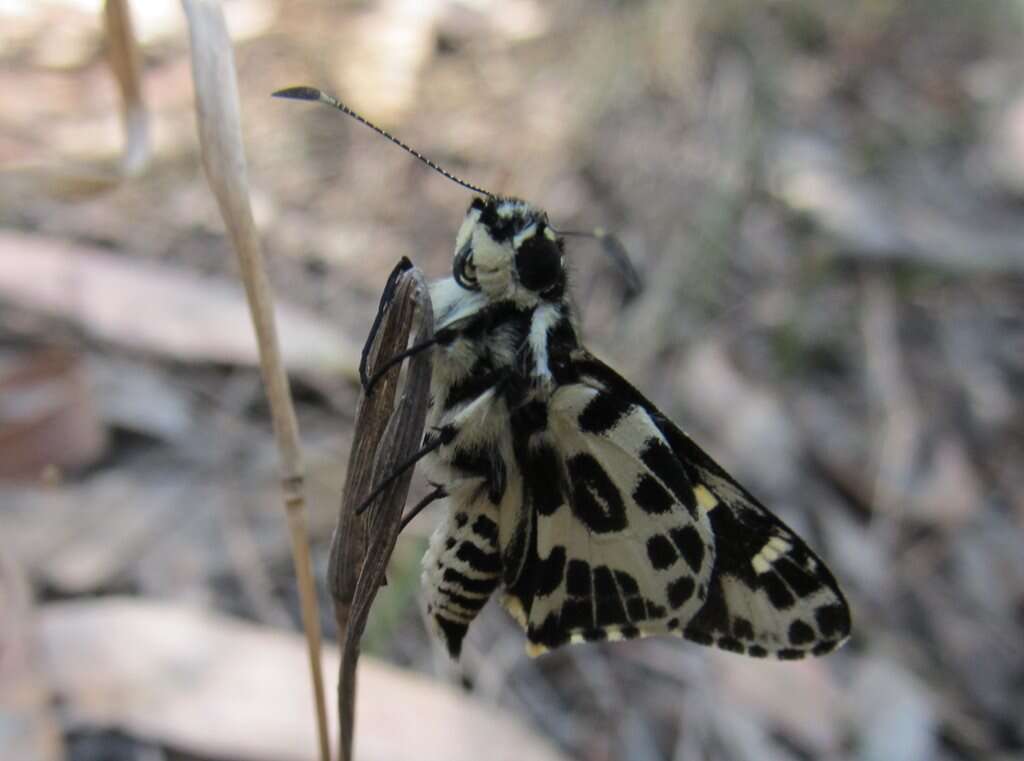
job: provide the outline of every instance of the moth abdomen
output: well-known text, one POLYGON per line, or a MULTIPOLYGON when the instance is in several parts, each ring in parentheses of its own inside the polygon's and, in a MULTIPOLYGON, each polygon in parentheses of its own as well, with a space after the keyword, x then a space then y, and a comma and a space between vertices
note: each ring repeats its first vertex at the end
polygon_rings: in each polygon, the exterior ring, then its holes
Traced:
POLYGON ((452 656, 458 658, 467 628, 499 585, 502 565, 498 545, 497 508, 485 499, 465 497, 467 487, 463 487, 458 510, 447 514, 432 536, 424 561, 423 581, 427 596, 425 608, 428 619, 452 656))

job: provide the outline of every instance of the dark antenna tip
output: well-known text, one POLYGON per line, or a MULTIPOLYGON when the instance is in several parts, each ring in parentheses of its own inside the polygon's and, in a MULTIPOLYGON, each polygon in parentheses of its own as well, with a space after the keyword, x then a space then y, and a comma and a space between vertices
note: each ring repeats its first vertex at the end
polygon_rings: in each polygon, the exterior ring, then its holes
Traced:
POLYGON ((467 182, 454 175, 383 129, 374 124, 332 96, 316 88, 308 86, 296 86, 283 89, 272 93, 273 97, 310 101, 317 101, 333 107, 360 122, 400 147, 443 176, 466 188, 489 198, 496 198, 494 194, 480 187, 467 182))
POLYGON ((601 228, 597 228, 592 231, 556 231, 559 235, 591 238, 599 241, 603 253, 609 258, 623 280, 625 287, 623 297, 625 303, 629 303, 642 293, 644 289, 643 279, 633 263, 625 247, 619 238, 601 228))
POLYGON ((321 100, 323 93, 318 89, 306 86, 297 86, 282 89, 272 93, 272 97, 312 101, 317 101, 321 100))
POLYGON ((630 256, 621 240, 614 235, 599 228, 595 231, 605 253, 614 263, 624 279, 626 287, 626 299, 630 301, 640 295, 644 289, 644 283, 641 275, 634 265, 630 256))

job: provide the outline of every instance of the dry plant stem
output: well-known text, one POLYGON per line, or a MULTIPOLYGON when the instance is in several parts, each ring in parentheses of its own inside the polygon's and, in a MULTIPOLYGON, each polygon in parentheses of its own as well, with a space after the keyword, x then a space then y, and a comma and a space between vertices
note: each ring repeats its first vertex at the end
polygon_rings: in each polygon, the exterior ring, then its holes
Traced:
POLYGON ((147 113, 142 94, 142 59, 132 24, 128 0, 106 0, 103 9, 103 20, 108 61, 120 92, 125 135, 123 148, 120 157, 105 157, 96 161, 45 163, 15 161, 0 167, 0 206, 10 199, 23 203, 26 197, 38 196, 68 200, 80 200, 93 197, 117 188, 125 179, 139 175, 148 164, 151 152, 147 113))
MULTIPOLYGON (((410 361, 402 392, 398 397, 400 368, 396 366, 375 386, 372 396, 360 397, 339 522, 332 543, 327 583, 333 598, 342 649, 338 688, 340 741, 339 756, 342 761, 352 759, 356 677, 359 646, 374 596, 385 579, 385 570, 398 535, 412 473, 412 468, 394 481, 361 517, 354 512, 368 493, 420 447, 426 417, 431 369, 430 352, 422 352, 410 361)), ((391 276, 398 285, 387 307, 369 355, 369 372, 408 347, 410 335, 416 325, 415 344, 432 338, 433 317, 427 285, 417 269, 402 270, 404 261, 391 276)))
POLYGON ((305 524, 304 481, 297 424, 278 344, 270 291, 249 201, 245 158, 242 145, 237 84, 232 50, 220 4, 214 0, 182 0, 188 19, 194 83, 204 169, 232 239, 240 266, 259 346, 262 374, 269 401, 281 463, 283 497, 288 522, 312 676, 321 761, 330 761, 330 752, 320 657, 321 639, 318 609, 305 524))
POLYGON ((133 29, 128 0, 107 0, 104 9, 104 19, 110 64, 121 92, 125 137, 125 144, 120 161, 120 175, 127 177, 139 174, 148 162, 149 152, 148 120, 142 96, 142 58, 133 29))

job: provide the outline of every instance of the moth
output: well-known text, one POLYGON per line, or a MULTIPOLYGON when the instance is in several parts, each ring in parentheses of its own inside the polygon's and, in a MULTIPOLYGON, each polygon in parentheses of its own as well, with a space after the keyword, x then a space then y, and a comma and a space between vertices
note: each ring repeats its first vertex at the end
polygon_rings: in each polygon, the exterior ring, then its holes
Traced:
POLYGON ((531 656, 571 643, 673 635, 735 653, 787 660, 830 653, 847 639, 852 625, 848 605, 830 570, 804 542, 621 375, 586 349, 570 302, 564 238, 539 208, 518 199, 498 196, 456 178, 319 90, 297 87, 280 94, 327 103, 361 120, 450 178, 476 192, 456 236, 452 274, 430 284, 436 335, 429 345, 409 350, 433 350, 431 404, 422 455, 435 489, 414 511, 439 498, 446 507, 424 558, 423 582, 428 620, 452 657, 458 658, 469 626, 494 593, 524 631, 531 656))

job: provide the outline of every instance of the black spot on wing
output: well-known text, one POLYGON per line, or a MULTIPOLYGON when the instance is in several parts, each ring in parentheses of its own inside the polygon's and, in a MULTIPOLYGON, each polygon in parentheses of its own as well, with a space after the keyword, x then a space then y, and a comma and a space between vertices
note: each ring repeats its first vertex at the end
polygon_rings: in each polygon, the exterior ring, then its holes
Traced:
POLYGON ((591 598, 571 598, 564 603, 558 623, 566 632, 566 638, 568 638, 568 632, 594 626, 594 614, 591 598))
MULTIPOLYGON (((817 578, 815 574, 809 573, 801 567, 792 562, 793 555, 799 551, 795 544, 786 557, 779 558, 772 567, 783 579, 786 583, 798 597, 808 597, 823 587, 822 581, 817 578)), ((792 543, 793 537, 786 537, 792 543)))
POLYGON ((546 616, 540 625, 528 627, 527 634, 529 640, 533 643, 550 648, 554 648, 566 643, 569 637, 568 631, 559 624, 558 612, 554 611, 546 616))
POLYGON ((567 595, 580 597, 591 596, 592 584, 589 564, 583 560, 573 559, 568 564, 566 578, 567 590, 567 595))
POLYGON ((567 467, 572 487, 572 509, 577 518, 590 530, 595 533, 609 533, 623 530, 628 526, 624 502, 618 489, 595 458, 587 453, 578 453, 568 459, 567 467))
POLYGON ((643 599, 639 597, 630 597, 625 600, 625 607, 628 619, 631 621, 641 621, 647 619, 647 610, 643 599))
POLYGON ((670 535, 674 544, 695 574, 700 571, 704 559, 705 549, 705 544, 696 528, 690 524, 681 528, 675 528, 670 531, 670 535))
POLYGON ((657 478, 668 487, 679 503, 685 506, 692 516, 696 517, 696 500, 691 483, 681 463, 673 452, 664 442, 657 438, 651 438, 646 443, 640 456, 642 461, 657 478))
POLYGON ((615 580, 619 588, 624 595, 629 596, 640 594, 640 589, 638 583, 631 574, 617 569, 614 573, 615 580))
POLYGON ((549 556, 539 561, 536 572, 537 582, 535 594, 539 596, 547 596, 553 593, 562 583, 565 577, 566 557, 565 547, 555 546, 549 556))
POLYGON ((668 583, 666 590, 669 603, 673 608, 679 608, 686 604, 691 598, 695 590, 695 583, 691 577, 686 576, 682 576, 668 583))
POLYGON ((824 641, 817 644, 811 649, 811 653, 816 656, 824 655, 834 651, 843 640, 834 640, 832 641, 824 641))
POLYGON ((563 477, 558 452, 547 443, 528 447, 520 456, 524 463, 523 474, 526 501, 540 516, 549 516, 558 510, 566 501, 564 494, 563 477))
POLYGON ((689 626, 684 632, 684 636, 688 639, 698 644, 709 646, 714 644, 714 638, 704 631, 690 627, 689 626))
POLYGON ((734 616, 732 623, 732 627, 733 631, 738 638, 749 641, 755 639, 755 634, 752 623, 746 618, 739 616, 734 616))
POLYGON ((648 599, 646 601, 647 613, 649 620, 658 620, 664 618, 668 612, 664 607, 659 605, 648 599))
POLYGON ((596 599, 596 605, 597 623, 601 626, 609 626, 622 624, 627 622, 627 614, 619 595, 615 594, 607 597, 600 597, 596 599))
POLYGON ((849 635, 851 627, 851 620, 849 610, 844 604, 832 604, 819 607, 815 612, 815 620, 822 635, 829 638, 844 638, 849 635))
POLYGON ((788 632, 788 639, 790 644, 796 646, 808 644, 813 641, 816 637, 814 629, 804 621, 797 619, 791 623, 788 632))
POLYGON ((721 577, 716 575, 712 579, 703 605, 697 613, 688 623, 684 631, 684 636, 700 644, 712 644, 714 640, 714 635, 722 635, 730 633, 730 613, 727 607, 721 577))
POLYGON ((780 610, 787 610, 795 604, 796 599, 790 590, 778 575, 774 571, 770 571, 759 576, 754 588, 762 588, 767 594, 773 606, 780 610))
POLYGON ((598 566, 593 569, 594 596, 598 599, 611 596, 617 596, 617 589, 612 570, 607 566, 598 566))
POLYGON ((605 434, 632 410, 633 406, 629 401, 606 393, 597 393, 587 404, 579 415, 578 422, 581 430, 585 433, 600 435, 605 434))
POLYGON ((678 559, 678 555, 672 543, 663 535, 659 534, 655 534, 648 539, 646 546, 648 558, 652 566, 657 570, 664 570, 672 566, 678 559))
POLYGON ((716 644, 720 648, 726 651, 743 654, 746 648, 738 639, 731 637, 723 637, 718 639, 716 644))
POLYGON ((675 503, 671 495, 664 489, 656 478, 648 474, 644 474, 639 478, 632 495, 638 506, 649 514, 662 514, 671 511, 675 503))

